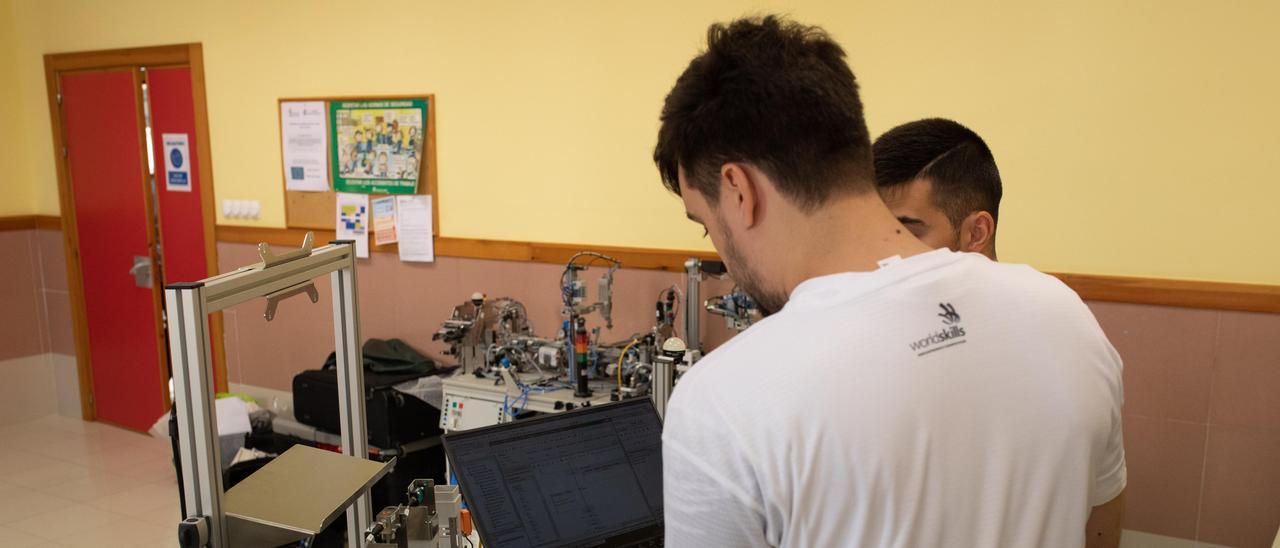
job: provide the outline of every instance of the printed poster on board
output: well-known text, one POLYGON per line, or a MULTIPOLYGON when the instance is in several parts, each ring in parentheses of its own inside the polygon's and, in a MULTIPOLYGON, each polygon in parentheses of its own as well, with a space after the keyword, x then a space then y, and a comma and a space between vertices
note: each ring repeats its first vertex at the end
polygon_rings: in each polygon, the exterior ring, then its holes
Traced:
POLYGON ((327 139, 325 105, 323 101, 286 101, 280 103, 280 109, 283 162, 286 190, 297 191, 322 192, 329 190, 329 181, 327 157, 327 139))
POLYGON ((331 126, 331 168, 335 192, 356 193, 416 194, 420 172, 426 169, 422 153, 429 105, 426 99, 389 99, 362 101, 333 101, 329 102, 331 126))

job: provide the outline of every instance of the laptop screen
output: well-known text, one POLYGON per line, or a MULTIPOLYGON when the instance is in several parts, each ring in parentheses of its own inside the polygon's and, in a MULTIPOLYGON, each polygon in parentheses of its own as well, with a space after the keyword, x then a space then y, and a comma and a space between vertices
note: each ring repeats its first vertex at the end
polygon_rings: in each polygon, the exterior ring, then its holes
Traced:
POLYGON ((499 548, 605 544, 647 530, 659 529, 663 513, 660 420, 648 398, 639 398, 540 418, 449 434, 443 438, 450 462, 485 545, 499 548))

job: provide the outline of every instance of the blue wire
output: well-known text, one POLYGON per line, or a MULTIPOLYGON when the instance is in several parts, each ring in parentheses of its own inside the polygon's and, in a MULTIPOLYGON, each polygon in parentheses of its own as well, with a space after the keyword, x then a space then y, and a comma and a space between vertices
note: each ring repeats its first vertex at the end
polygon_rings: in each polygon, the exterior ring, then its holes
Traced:
POLYGON ((521 383, 516 383, 521 391, 521 395, 512 402, 508 401, 508 396, 504 395, 503 410, 505 415, 513 418, 518 414, 524 410, 528 403, 530 394, 535 393, 551 392, 563 388, 558 386, 531 386, 521 383))

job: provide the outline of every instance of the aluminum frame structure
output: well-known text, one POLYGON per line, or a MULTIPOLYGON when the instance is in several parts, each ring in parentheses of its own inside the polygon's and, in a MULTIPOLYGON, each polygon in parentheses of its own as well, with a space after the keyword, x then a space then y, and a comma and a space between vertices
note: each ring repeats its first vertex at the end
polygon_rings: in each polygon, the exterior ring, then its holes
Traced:
MULTIPOLYGON (((207 331, 208 315, 257 298, 267 297, 269 320, 278 301, 294 295, 308 294, 313 302, 319 300, 312 281, 328 273, 332 286, 334 333, 338 375, 342 454, 368 459, 363 369, 356 286, 354 241, 335 241, 313 251, 309 232, 302 248, 276 257, 265 243, 258 246, 263 262, 196 282, 171 284, 165 287, 165 296, 182 478, 182 494, 186 510, 184 523, 203 532, 199 545, 220 548, 231 547, 225 510, 210 344, 207 331)), ((371 522, 369 495, 366 490, 347 510, 348 546, 363 546, 362 533, 371 522)))
POLYGON ((686 274, 686 284, 684 308, 684 322, 685 340, 688 350, 698 353, 701 353, 700 330, 699 321, 703 306, 700 295, 700 285, 703 279, 701 269, 702 261, 695 257, 691 257, 684 262, 686 274))

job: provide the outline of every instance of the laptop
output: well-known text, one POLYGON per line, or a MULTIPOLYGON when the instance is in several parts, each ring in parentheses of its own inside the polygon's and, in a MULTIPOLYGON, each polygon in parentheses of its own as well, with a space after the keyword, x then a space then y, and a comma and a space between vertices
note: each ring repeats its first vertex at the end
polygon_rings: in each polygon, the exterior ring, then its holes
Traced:
POLYGON ((527 548, 577 546, 662 546, 663 508, 661 449, 661 422, 649 398, 637 398, 532 419, 446 434, 442 439, 451 466, 484 544, 496 548, 527 548))

